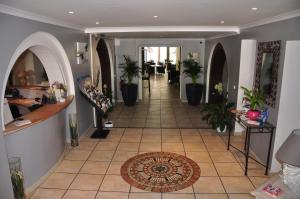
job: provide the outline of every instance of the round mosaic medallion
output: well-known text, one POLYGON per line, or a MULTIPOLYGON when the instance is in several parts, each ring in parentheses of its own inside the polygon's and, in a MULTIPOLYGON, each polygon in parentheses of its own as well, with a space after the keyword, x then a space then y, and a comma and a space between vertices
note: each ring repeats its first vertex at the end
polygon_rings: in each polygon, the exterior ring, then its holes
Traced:
POLYGON ((138 155, 131 158, 124 163, 121 168, 121 174, 124 180, 134 187, 145 190, 155 192, 168 192, 180 190, 185 188, 191 185, 197 181, 200 176, 200 169, 198 165, 192 160, 184 156, 178 154, 165 152, 151 152, 138 155))

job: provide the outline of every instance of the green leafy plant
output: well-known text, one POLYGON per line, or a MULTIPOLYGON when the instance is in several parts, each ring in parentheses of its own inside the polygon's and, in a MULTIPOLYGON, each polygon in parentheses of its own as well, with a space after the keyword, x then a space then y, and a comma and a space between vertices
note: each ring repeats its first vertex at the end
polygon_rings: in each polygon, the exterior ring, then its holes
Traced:
POLYGON ((133 80, 134 77, 139 77, 140 69, 137 64, 137 61, 133 61, 129 56, 123 55, 125 62, 121 64, 121 68, 123 69, 123 73, 121 77, 123 80, 127 81, 128 84, 131 84, 133 80))
POLYGON ((262 91, 258 89, 252 90, 251 90, 247 88, 242 86, 241 88, 244 92, 244 99, 248 101, 251 110, 256 110, 262 107, 264 103, 264 99, 265 99, 262 91))
POLYGON ((201 110, 201 114, 202 112, 204 114, 202 118, 202 120, 206 120, 208 122, 207 123, 211 124, 214 129, 216 129, 219 127, 222 132, 226 127, 230 130, 232 129, 231 121, 230 116, 230 111, 233 107, 234 108, 235 103, 231 102, 229 102, 229 103, 224 100, 222 103, 216 104, 205 104, 201 110))
POLYGON ((200 73, 202 72, 202 68, 203 68, 193 57, 191 53, 189 53, 189 58, 183 61, 183 66, 184 68, 183 73, 185 74, 192 79, 192 83, 195 84, 196 84, 198 78, 200 73))

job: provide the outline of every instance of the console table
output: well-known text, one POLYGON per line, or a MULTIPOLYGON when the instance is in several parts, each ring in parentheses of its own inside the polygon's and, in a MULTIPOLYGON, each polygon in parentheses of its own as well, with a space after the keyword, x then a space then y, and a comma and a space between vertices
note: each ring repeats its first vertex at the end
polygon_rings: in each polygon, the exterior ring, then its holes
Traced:
POLYGON ((240 124, 245 130, 246 135, 245 138, 244 147, 244 151, 241 150, 231 144, 231 132, 229 132, 227 150, 229 150, 230 146, 234 148, 245 155, 245 160, 246 158, 245 165, 245 175, 247 175, 248 171, 248 161, 250 157, 252 159, 266 168, 265 173, 266 176, 268 173, 270 158, 271 148, 274 130, 275 126, 267 122, 262 125, 263 126, 253 124, 249 124, 243 114, 239 114, 237 110, 232 110, 231 113, 232 120, 240 124), (251 140, 251 135, 253 134, 268 134, 270 135, 269 140, 267 157, 267 161, 266 165, 263 164, 254 158, 250 156, 249 151, 250 144, 251 140))

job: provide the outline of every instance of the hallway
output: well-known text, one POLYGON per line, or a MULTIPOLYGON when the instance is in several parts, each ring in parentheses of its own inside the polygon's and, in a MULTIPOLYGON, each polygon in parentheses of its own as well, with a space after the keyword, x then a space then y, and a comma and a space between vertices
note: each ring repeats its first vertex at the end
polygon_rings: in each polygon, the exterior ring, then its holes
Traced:
POLYGON ((186 103, 182 103, 179 97, 179 85, 172 85, 168 84, 167 75, 156 75, 156 77, 152 76, 150 82, 151 87, 150 96, 149 94, 147 85, 146 81, 144 82, 143 95, 143 100, 138 102, 135 106, 130 107, 126 106, 122 103, 118 103, 116 104, 112 113, 109 113, 109 120, 113 121, 115 127, 134 127, 169 128, 210 128, 210 126, 206 124, 206 122, 201 120, 200 106, 190 106, 186 103))

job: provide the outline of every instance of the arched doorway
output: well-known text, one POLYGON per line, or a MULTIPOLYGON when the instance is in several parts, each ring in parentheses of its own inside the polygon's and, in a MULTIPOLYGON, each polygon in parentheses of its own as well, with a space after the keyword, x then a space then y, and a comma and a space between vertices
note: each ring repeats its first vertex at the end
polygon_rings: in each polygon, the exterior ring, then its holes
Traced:
POLYGON ((96 49, 98 54, 101 68, 101 76, 102 82, 102 86, 103 88, 104 84, 107 86, 107 90, 108 92, 112 92, 112 88, 111 73, 111 66, 109 53, 108 48, 104 39, 100 39, 99 41, 96 49))
POLYGON ((210 63, 210 67, 208 83, 208 103, 217 103, 221 102, 222 99, 223 98, 216 94, 215 87, 215 85, 221 82, 223 85, 224 89, 224 93, 226 93, 228 89, 228 68, 226 59, 226 55, 223 46, 219 43, 218 43, 213 50, 211 57, 210 63))
POLYGON ((28 49, 36 55, 43 65, 49 79, 49 83, 50 85, 57 81, 65 84, 68 88, 68 94, 75 95, 75 87, 71 68, 69 60, 63 47, 57 39, 52 35, 48 33, 44 32, 36 32, 29 36, 24 40, 20 44, 12 56, 6 71, 4 79, 2 83, 1 103, 0 103, 2 119, 2 129, 5 130, 3 111, 5 90, 11 71, 18 58, 28 49))

